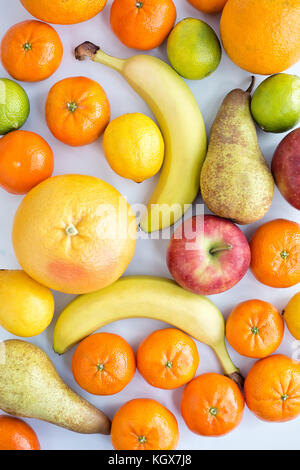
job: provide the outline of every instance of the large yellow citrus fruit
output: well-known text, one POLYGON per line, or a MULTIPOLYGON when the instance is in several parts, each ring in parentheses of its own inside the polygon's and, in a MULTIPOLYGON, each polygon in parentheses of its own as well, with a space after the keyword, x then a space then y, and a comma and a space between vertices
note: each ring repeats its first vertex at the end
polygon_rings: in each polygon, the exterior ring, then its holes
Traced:
POLYGON ((18 270, 0 270, 0 325, 12 334, 22 337, 30 337, 35 336, 41 333, 48 327, 52 320, 54 313, 54 299, 51 290, 41 285, 29 277, 24 271, 18 270))
POLYGON ((242 68, 252 73, 267 75, 282 72, 297 62, 300 58, 300 0, 228 0, 223 10, 220 27, 222 41, 225 49, 232 61, 242 68))
POLYGON ((158 127, 151 118, 141 113, 124 114, 110 122, 105 131, 103 138, 103 147, 106 158, 112 169, 119 175, 139 183, 155 175, 160 169, 163 162, 165 146, 162 135, 158 127))
POLYGON ((107 0, 32 0, 20 0, 22 4, 32 15, 41 20, 46 22, 58 24, 73 24, 85 21, 97 15, 105 7, 107 0))
POLYGON ((16 213, 13 228, 13 244, 18 261, 24 270, 37 281, 53 289, 67 293, 78 294, 91 292, 109 285, 120 277, 126 269, 134 254, 136 242, 136 220, 133 211, 123 196, 109 184, 95 177, 80 175, 64 175, 50 178, 33 188, 22 201, 16 213))

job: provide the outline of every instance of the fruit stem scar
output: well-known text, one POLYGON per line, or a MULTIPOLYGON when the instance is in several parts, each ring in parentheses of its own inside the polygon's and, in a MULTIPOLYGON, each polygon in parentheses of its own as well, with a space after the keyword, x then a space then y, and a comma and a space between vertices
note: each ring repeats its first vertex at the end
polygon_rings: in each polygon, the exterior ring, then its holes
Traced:
POLYGON ((147 442, 147 440, 145 436, 143 435, 141 436, 139 436, 138 439, 139 443, 143 444, 147 442))
POLYGON ((258 335, 259 333, 259 328, 257 327, 252 327, 251 331, 254 335, 258 335))
POLYGON ((75 102, 68 102, 67 104, 67 108, 70 112, 74 113, 72 112, 75 112, 78 107, 77 103, 75 102))
POLYGON ((218 412, 218 409, 214 407, 211 407, 209 411, 209 413, 213 416, 217 416, 218 412))
POLYGON ((25 51, 30 51, 32 49, 32 45, 30 43, 26 42, 27 43, 24 43, 23 47, 25 51))
POLYGON ((103 371, 104 369, 104 365, 102 362, 101 364, 97 364, 97 370, 99 371, 103 371))
POLYGON ((284 402, 288 399, 288 395, 286 394, 284 394, 281 396, 281 400, 284 402))
POLYGON ((285 250, 283 250, 280 254, 280 255, 283 259, 287 259, 289 255, 289 252, 285 250))
POLYGON ((76 236, 78 234, 78 230, 76 228, 73 224, 71 224, 65 228, 65 231, 67 235, 73 237, 71 236, 76 236))
POLYGON ((136 2, 136 7, 140 9, 141 8, 143 7, 143 3, 141 1, 137 1, 139 2, 136 2))
POLYGON ((229 251, 233 248, 231 244, 227 244, 229 245, 226 245, 210 249, 209 252, 212 255, 216 254, 223 251, 229 251))
POLYGON ((167 361, 165 365, 166 368, 172 368, 172 364, 173 366, 172 361, 167 361))

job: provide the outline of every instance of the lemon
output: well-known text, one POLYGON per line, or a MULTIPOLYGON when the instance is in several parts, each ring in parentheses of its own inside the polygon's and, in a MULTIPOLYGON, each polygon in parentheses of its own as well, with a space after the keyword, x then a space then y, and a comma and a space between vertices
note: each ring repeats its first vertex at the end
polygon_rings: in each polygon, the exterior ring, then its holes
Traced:
POLYGON ((133 113, 121 116, 111 121, 106 130, 103 137, 103 147, 106 158, 110 166, 118 175, 136 182, 141 182, 157 173, 160 169, 162 165, 164 156, 164 141, 161 133, 157 125, 147 116, 140 113, 133 113))
POLYGON ((283 315, 290 333, 294 336, 295 339, 300 340, 300 292, 299 292, 293 296, 284 310, 284 311, 283 315))
POLYGON ((169 60, 173 68, 184 78, 194 80, 202 79, 206 77, 216 70, 221 60, 222 52, 220 42, 217 36, 211 27, 203 21, 193 18, 186 18, 178 23, 172 31, 169 36, 167 44, 167 52, 169 60))
POLYGON ((0 81, 0 135, 3 135, 13 130, 19 129, 27 120, 30 110, 29 100, 27 94, 21 86, 15 82, 9 79, 1 78, 0 81))
POLYGON ((50 290, 30 278, 24 271, 18 270, 0 270, 0 325, 12 334, 22 337, 29 337, 38 335, 46 329, 50 324, 54 314, 54 299, 50 290))

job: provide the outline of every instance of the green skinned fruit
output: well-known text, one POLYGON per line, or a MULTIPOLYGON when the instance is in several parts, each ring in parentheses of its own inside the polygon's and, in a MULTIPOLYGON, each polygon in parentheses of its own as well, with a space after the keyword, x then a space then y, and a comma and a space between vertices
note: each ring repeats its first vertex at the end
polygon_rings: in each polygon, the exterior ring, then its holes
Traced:
POLYGON ((264 131, 268 132, 279 133, 287 131, 291 129, 296 125, 300 118, 300 78, 296 76, 282 73, 267 78, 259 85, 254 94, 251 103, 251 111, 254 118, 257 123, 264 131))
POLYGON ((28 342, 17 340, 8 340, 0 343, 0 409, 9 414, 21 417, 38 419, 52 423, 78 433, 91 434, 97 433, 104 434, 110 434, 110 421, 104 414, 69 388, 60 378, 48 356, 38 347, 28 342))
POLYGON ((258 144, 255 125, 250 112, 250 93, 254 83, 253 77, 251 85, 246 92, 239 89, 232 90, 225 98, 214 122, 212 127, 208 152, 201 173, 200 183, 203 200, 210 210, 215 214, 221 217, 230 219, 239 224, 249 224, 262 218, 268 210, 272 202, 274 190, 274 180, 258 144))
POLYGON ((0 135, 6 134, 11 131, 15 131, 24 125, 30 113, 30 106, 28 97, 24 89, 19 84, 12 80, 4 78, 0 78, 0 135))
POLYGON ((196 80, 202 79, 208 76, 216 70, 220 62, 222 54, 221 46, 218 38, 212 28, 206 22, 193 18, 186 18, 177 24, 168 37, 167 50, 169 60, 173 68, 183 77, 187 79, 196 80))

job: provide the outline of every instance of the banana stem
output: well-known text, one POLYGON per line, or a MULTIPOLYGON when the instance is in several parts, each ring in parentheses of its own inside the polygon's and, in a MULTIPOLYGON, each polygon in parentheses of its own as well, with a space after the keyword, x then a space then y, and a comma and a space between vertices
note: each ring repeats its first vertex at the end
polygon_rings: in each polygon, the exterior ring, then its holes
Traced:
POLYGON ((97 62, 110 67, 121 73, 122 72, 125 61, 124 59, 120 59, 115 57, 113 57, 105 53, 99 49, 92 59, 95 62, 97 62))
POLYGON ((243 390, 244 379, 240 373, 239 369, 236 368, 231 360, 225 345, 225 341, 221 341, 220 343, 214 346, 212 346, 212 348, 215 352, 222 366, 226 376, 230 378, 238 385, 241 390, 243 390))
POLYGON ((88 41, 86 41, 75 48, 75 58, 82 61, 87 57, 94 61, 110 67, 116 70, 121 73, 123 69, 124 64, 126 60, 113 57, 103 52, 99 47, 92 43, 88 41))

